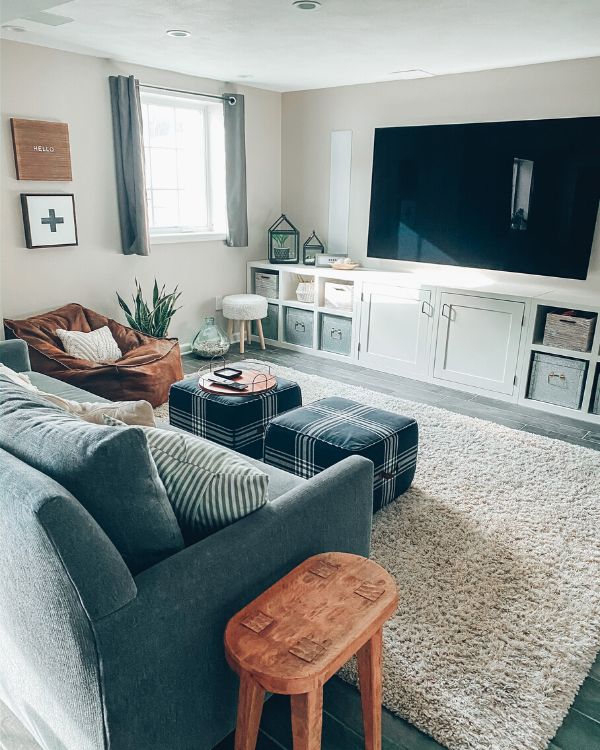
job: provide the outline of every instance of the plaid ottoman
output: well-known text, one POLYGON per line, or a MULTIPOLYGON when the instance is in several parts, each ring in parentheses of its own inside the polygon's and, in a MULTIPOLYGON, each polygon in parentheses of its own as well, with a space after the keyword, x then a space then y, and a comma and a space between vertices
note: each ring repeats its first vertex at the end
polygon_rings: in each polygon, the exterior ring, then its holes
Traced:
POLYGON ((333 397, 323 399, 278 417, 269 423, 265 437, 264 462, 305 478, 309 478, 350 455, 359 454, 373 461, 374 469, 373 507, 375 512, 392 501, 409 488, 415 473, 418 448, 418 426, 414 419, 366 406, 344 398, 333 397))
POLYGON ((278 377, 276 388, 260 394, 244 396, 226 396, 207 393, 198 386, 197 377, 182 380, 172 385, 169 394, 169 416, 171 424, 201 437, 205 438, 253 458, 262 459, 265 428, 271 419, 302 404, 301 390, 297 383, 278 377))

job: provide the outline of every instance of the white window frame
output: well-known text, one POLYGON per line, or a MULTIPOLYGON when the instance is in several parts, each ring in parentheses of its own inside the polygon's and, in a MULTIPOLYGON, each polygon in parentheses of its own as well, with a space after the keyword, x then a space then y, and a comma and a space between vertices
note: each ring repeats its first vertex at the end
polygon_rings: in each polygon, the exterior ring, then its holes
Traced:
MULTIPOLYGON (((206 183, 207 213, 210 221, 214 221, 214 190, 211 177, 211 155, 209 114, 211 108, 222 106, 210 100, 197 96, 182 94, 174 91, 170 92, 157 92, 148 87, 140 86, 140 97, 142 106, 150 103, 163 104, 204 110, 205 124, 204 132, 205 138, 205 148, 204 155, 206 167, 206 183)), ((174 244, 211 241, 227 240, 227 229, 220 231, 207 228, 191 226, 149 228, 150 245, 174 244)))

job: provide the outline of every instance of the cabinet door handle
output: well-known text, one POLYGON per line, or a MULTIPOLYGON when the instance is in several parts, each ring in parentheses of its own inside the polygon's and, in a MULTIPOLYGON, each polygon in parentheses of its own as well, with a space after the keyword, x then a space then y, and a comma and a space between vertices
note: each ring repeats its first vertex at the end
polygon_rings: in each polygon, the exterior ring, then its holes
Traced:
POLYGON ((332 339, 341 340, 342 338, 342 333, 341 329, 332 328, 330 331, 330 336, 332 339))
POLYGON ((441 314, 442 316, 447 317, 450 321, 451 315, 451 305, 444 303, 442 307, 441 314), (445 313, 445 308, 449 309, 447 313, 445 313))
POLYGON ((305 332, 305 327, 304 323, 300 322, 296 321, 298 322, 295 322, 295 329, 296 331, 305 332))
POLYGON ((427 315, 428 317, 432 317, 433 313, 433 307, 428 301, 424 300, 422 302, 421 313, 427 315))

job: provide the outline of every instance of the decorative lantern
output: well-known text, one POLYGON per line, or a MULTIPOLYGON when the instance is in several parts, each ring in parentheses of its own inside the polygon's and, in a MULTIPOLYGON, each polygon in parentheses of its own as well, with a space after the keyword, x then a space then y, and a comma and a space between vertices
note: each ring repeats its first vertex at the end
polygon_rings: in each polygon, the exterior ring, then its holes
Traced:
POLYGON ((313 230, 311 235, 305 242, 303 246, 303 263, 306 265, 315 265, 315 256, 318 254, 324 253, 325 247, 316 234, 314 230, 313 230))
POLYGON ((295 226, 288 220, 285 214, 284 214, 268 229, 269 258, 269 262, 275 264, 299 264, 299 233, 295 226))

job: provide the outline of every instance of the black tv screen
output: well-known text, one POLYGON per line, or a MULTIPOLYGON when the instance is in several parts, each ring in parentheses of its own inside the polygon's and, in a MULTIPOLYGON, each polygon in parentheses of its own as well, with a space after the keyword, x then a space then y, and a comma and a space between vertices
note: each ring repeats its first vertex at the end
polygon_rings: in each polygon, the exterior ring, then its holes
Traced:
POLYGON ((380 128, 375 130, 368 250, 369 257, 452 265, 579 279, 586 279, 600 196, 600 117, 451 125, 380 128))

